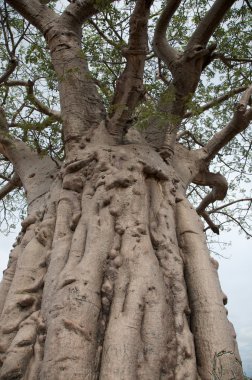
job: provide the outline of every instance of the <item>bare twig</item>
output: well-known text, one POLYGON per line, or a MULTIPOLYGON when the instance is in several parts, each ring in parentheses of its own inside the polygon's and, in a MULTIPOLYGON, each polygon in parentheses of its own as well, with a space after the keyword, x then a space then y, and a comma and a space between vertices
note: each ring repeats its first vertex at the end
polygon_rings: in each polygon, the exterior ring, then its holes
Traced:
POLYGON ((116 48, 120 48, 120 44, 115 42, 115 41, 106 36, 106 35, 92 19, 89 19, 88 22, 98 33, 104 40, 105 41, 110 45, 116 48))
POLYGON ((34 92, 34 82, 32 81, 28 81, 27 92, 28 98, 37 109, 39 111, 45 114, 46 115, 51 117, 57 121, 61 121, 61 116, 60 112, 53 110, 48 107, 41 102, 35 97, 34 92))
POLYGON ((218 211, 237 203, 242 202, 252 202, 252 198, 243 198, 241 199, 237 199, 239 200, 232 201, 228 203, 213 209, 208 211, 208 214, 210 214, 218 212, 218 211))
POLYGON ((250 58, 244 58, 226 57, 223 53, 217 52, 216 52, 212 54, 212 60, 215 59, 219 59, 225 64, 229 67, 232 67, 232 65, 230 65, 230 62, 248 63, 251 63, 252 61, 252 59, 250 58))
POLYGON ((177 134, 177 140, 178 142, 180 138, 187 136, 191 137, 194 142, 200 146, 202 146, 203 148, 204 144, 195 137, 190 131, 186 130, 184 131, 183 131, 177 134))
POLYGON ((226 212, 222 211, 218 211, 218 213, 226 216, 227 217, 239 226, 248 236, 252 237, 252 233, 251 235, 242 225, 238 220, 226 212))

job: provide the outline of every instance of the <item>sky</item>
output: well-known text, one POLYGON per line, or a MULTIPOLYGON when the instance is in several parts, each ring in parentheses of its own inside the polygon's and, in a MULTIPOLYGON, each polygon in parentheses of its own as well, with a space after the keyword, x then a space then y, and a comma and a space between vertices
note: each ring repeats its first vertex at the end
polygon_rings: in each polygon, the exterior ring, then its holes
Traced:
MULTIPOLYGON (((237 340, 243 364, 244 373, 248 376, 252 376, 252 287, 252 239, 247 241, 243 234, 241 236, 235 228, 231 231, 226 233, 224 232, 221 233, 221 240, 227 242, 232 241, 232 245, 223 250, 219 247, 218 252, 223 256, 215 257, 219 262, 219 274, 222 288, 224 292, 228 297, 228 302, 227 307, 229 312, 228 314, 229 318, 234 325, 237 335, 237 340)), ((9 252, 14 241, 19 231, 17 230, 9 234, 8 236, 0 235, 0 278, 2 275, 2 271, 6 268, 9 252)))

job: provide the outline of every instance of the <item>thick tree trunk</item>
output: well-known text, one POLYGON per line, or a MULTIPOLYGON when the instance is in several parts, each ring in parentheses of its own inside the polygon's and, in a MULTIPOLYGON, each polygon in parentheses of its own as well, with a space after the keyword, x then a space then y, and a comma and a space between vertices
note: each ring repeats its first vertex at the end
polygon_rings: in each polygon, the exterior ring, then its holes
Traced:
POLYGON ((242 372, 234 335, 223 304, 223 296, 218 279, 215 260, 210 258, 205 242, 203 227, 196 212, 188 203, 185 197, 185 184, 175 165, 165 163, 155 151, 146 145, 131 144, 122 146, 100 145, 96 143, 78 151, 76 157, 64 164, 53 183, 42 208, 31 212, 23 224, 23 228, 13 251, 1 285, 0 302, 2 311, 0 331, 1 335, 1 362, 0 379, 52 380, 61 379, 99 379, 103 380, 166 379, 242 379, 242 372))

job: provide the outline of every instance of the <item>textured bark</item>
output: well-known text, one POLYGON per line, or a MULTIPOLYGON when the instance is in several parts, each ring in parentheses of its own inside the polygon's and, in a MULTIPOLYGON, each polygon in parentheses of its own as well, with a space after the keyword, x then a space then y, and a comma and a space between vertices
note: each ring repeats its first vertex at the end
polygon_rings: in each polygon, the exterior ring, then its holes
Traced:
MULTIPOLYGON (((225 374, 224 379, 228 379, 233 370, 237 372, 237 379, 242 378, 235 342, 222 301, 223 296, 204 241, 203 229, 196 212, 185 202, 184 191, 191 171, 182 164, 180 169, 166 164, 156 152, 148 146, 131 144, 122 146, 99 145, 91 143, 85 150, 79 149, 74 160, 67 161, 58 173, 45 198, 45 204, 38 212, 32 211, 25 221, 2 282, 1 293, 1 364, 0 379, 130 379, 211 379, 215 360, 219 353, 223 353, 218 362, 225 374)), ((178 161, 183 163, 181 150, 178 146, 177 155, 178 161)))
MULTIPOLYGON (((4 111, 0 108, 0 151, 12 164, 27 194, 28 216, 22 223, 22 230, 13 250, 0 287, 0 380, 61 380, 66 379, 89 380, 172 380, 197 379, 208 380, 220 377, 224 380, 242 379, 242 370, 233 329, 227 318, 224 306, 226 299, 220 288, 215 261, 210 258, 198 213, 203 215, 210 202, 224 198, 227 188, 225 180, 219 175, 208 172, 209 162, 225 144, 246 127, 251 119, 251 109, 247 110, 251 87, 244 95, 230 124, 211 138, 207 145, 200 150, 189 151, 177 143, 178 131, 188 103, 196 89, 203 69, 210 61, 215 47, 205 45, 234 0, 227 2, 216 0, 206 16, 199 25, 184 52, 178 54, 166 41, 166 28, 181 1, 173 0, 168 2, 157 24, 153 46, 157 54, 167 65, 173 76, 171 86, 160 100, 158 112, 162 113, 163 129, 157 131, 158 117, 151 117, 146 139, 126 134, 128 123, 143 93, 143 78, 148 36, 147 24, 151 1, 138 0, 131 15, 126 66, 117 83, 111 115, 105 115, 105 111, 81 48, 81 26, 86 19, 100 10, 94 0, 73 0, 60 16, 37 0, 6 1, 44 34, 59 83, 61 112, 53 117, 61 118, 65 153, 65 160, 60 169, 48 155, 40 157, 25 144, 10 135, 4 111), (193 182, 212 186, 212 192, 204 199, 197 212, 188 203, 185 196, 187 186, 193 182)), ((52 115, 52 111, 38 102, 32 93, 32 83, 28 83, 31 99, 41 112, 52 115)), ((101 7, 112 1, 103 1, 101 7)))

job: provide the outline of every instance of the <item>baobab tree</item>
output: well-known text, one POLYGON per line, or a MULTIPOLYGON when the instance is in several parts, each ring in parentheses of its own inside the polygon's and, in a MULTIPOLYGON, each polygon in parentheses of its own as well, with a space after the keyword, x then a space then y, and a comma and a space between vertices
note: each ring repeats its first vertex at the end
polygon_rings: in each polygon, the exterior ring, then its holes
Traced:
POLYGON ((71 1, 60 10, 58 1, 8 0, 1 5, 2 34, 5 52, 1 76, 0 152, 5 173, 2 178, 1 200, 16 188, 24 188, 27 213, 2 280, 0 294, 1 316, 0 334, 1 380, 20 379, 34 380, 79 379, 125 380, 142 379, 243 379, 242 368, 233 328, 225 310, 226 297, 221 289, 217 274, 218 262, 210 256, 206 241, 205 229, 220 233, 220 224, 214 215, 229 205, 215 206, 215 202, 225 200, 229 181, 220 173, 209 168, 217 157, 223 161, 230 150, 245 145, 238 138, 249 139, 248 125, 252 117, 250 102, 252 89, 247 68, 249 60, 247 15, 250 11, 250 3, 232 0, 198 1, 169 0, 165 2, 142 0, 124 2, 84 0, 71 1), (188 201, 188 188, 191 195, 198 194, 201 199, 196 208, 188 201), (237 20, 243 20, 240 28, 236 27, 237 20))

